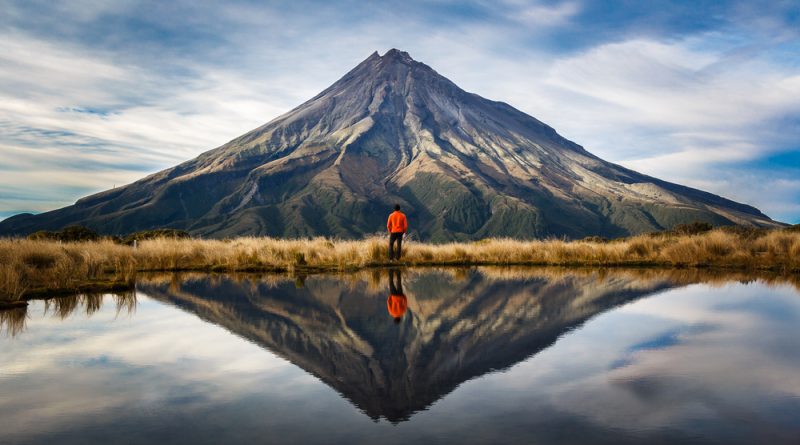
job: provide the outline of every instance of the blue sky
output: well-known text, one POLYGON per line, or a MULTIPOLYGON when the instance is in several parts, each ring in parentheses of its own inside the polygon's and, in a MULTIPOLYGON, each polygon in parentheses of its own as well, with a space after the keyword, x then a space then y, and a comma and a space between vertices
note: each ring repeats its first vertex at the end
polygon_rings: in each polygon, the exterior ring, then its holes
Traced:
POLYGON ((540 119, 600 157, 663 179, 697 187, 755 206, 779 220, 800 224, 800 3, 794 1, 519 1, 515 0, 370 2, 350 1, 222 2, 180 1, 168 2, 79 0, 69 1, 0 1, 0 219, 22 211, 36 212, 69 205, 82 196, 129 182, 198 155, 268 121, 318 93, 374 51, 401 48, 469 91, 508 103, 540 119))

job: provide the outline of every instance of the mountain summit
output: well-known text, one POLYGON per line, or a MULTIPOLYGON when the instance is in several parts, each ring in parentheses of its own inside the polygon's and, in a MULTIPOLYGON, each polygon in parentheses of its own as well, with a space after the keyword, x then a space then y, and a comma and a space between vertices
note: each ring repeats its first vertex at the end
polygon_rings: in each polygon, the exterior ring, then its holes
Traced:
POLYGON ((292 237, 317 235, 354 237, 383 230, 390 207, 399 202, 409 214, 412 229, 422 238, 436 241, 501 236, 528 238, 548 236, 618 236, 670 228, 679 223, 703 221, 717 225, 734 224, 760 226, 777 224, 756 209, 709 193, 652 178, 602 160, 559 135, 554 129, 505 103, 492 101, 465 91, 407 53, 394 48, 381 56, 376 52, 315 97, 274 120, 196 158, 131 184, 78 200, 74 205, 37 215, 22 214, 0 222, 0 234, 21 234, 78 223, 111 235, 161 227, 181 228, 200 236, 268 235, 292 237))

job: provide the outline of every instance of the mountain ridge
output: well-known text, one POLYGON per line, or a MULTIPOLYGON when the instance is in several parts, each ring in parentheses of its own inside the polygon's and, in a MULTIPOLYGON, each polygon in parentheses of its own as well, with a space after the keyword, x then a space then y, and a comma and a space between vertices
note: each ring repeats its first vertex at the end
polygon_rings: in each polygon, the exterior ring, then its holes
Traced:
POLYGON ((402 204, 418 237, 435 241, 476 239, 491 236, 526 238, 561 236, 573 238, 594 235, 613 237, 666 229, 680 223, 703 221, 717 225, 736 224, 756 226, 778 225, 757 209, 709 193, 653 178, 602 160, 575 143, 562 137, 551 127, 505 103, 493 101, 465 91, 427 65, 415 60, 407 53, 393 48, 382 56, 374 52, 337 81, 312 98, 271 121, 193 159, 126 185, 79 199, 75 205, 37 215, 23 215, 0 221, 0 234, 16 235, 78 223, 110 235, 163 227, 182 229, 203 237, 222 237, 244 235, 358 237, 383 230, 385 215, 395 202, 402 204))

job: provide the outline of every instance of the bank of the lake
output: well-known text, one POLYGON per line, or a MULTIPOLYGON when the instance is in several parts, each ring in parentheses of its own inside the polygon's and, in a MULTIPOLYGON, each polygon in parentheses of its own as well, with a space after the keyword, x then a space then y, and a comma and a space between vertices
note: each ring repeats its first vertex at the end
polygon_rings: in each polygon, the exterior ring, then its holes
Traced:
POLYGON ((732 270, 764 270, 791 274, 800 272, 800 233, 796 226, 788 229, 764 230, 717 229, 698 234, 682 234, 668 233, 643 235, 616 240, 590 239, 571 241, 553 239, 528 241, 508 239, 487 239, 479 241, 438 244, 409 241, 404 244, 403 260, 398 263, 387 262, 387 241, 378 236, 362 240, 337 240, 322 238, 289 240, 283 239, 246 237, 227 240, 173 239, 166 238, 141 241, 136 247, 115 243, 109 240, 67 243, 46 240, 0 239, 0 301, 3 306, 19 305, 19 301, 47 294, 91 291, 120 290, 133 287, 137 272, 152 271, 284 272, 302 274, 392 266, 517 265, 598 267, 714 268, 732 270))

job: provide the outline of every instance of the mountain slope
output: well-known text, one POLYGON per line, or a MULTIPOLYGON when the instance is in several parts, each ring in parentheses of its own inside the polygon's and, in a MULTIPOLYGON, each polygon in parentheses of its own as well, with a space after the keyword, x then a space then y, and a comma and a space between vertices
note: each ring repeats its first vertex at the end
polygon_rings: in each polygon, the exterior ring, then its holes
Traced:
POLYGON ((126 186, 82 198, 75 205, 38 215, 18 215, 0 223, 0 234, 21 234, 73 224, 85 225, 108 234, 162 227, 185 229, 196 235, 215 237, 242 235, 305 236, 316 235, 355 237, 382 230, 389 207, 397 201, 408 211, 412 227, 421 238, 434 240, 473 239, 489 236, 540 237, 551 235, 573 237, 592 235, 615 236, 669 228, 681 222, 704 221, 716 224, 772 225, 776 224, 755 208, 704 192, 649 177, 604 161, 557 134, 552 128, 504 103, 492 101, 464 91, 426 65, 413 60, 407 53, 392 49, 383 56, 374 53, 331 86, 307 102, 264 125, 194 159, 126 186))

